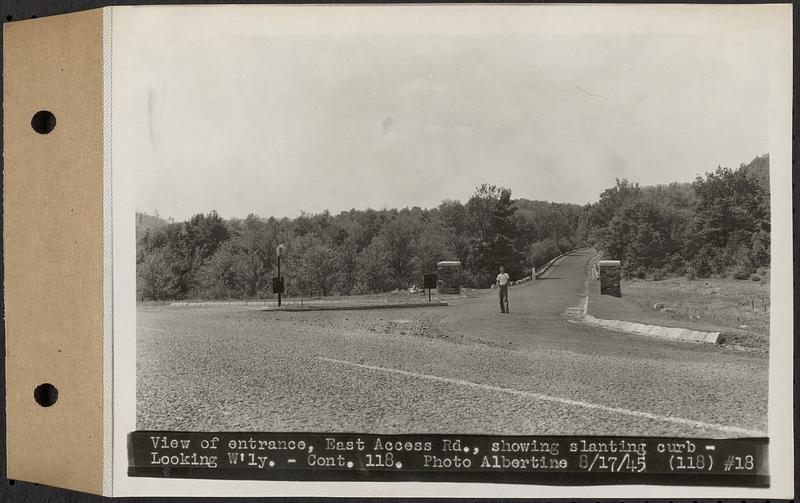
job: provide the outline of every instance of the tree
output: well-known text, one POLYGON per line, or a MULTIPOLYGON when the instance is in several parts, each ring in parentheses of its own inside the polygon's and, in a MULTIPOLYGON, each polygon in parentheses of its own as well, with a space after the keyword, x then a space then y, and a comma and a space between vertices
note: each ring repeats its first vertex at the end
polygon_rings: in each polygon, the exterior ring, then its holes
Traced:
POLYGON ((220 217, 216 211, 212 211, 206 215, 201 213, 194 216, 184 224, 183 240, 191 254, 202 259, 206 259, 215 253, 218 246, 230 238, 230 232, 224 220, 220 217))
POLYGON ((528 255, 529 264, 538 269, 554 258, 560 255, 560 251, 555 242, 551 239, 544 239, 546 240, 539 241, 531 245, 528 255))
POLYGON ((190 294, 194 297, 216 299, 221 299, 242 296, 246 289, 241 279, 244 266, 233 244, 229 241, 219 246, 214 254, 206 260, 196 273, 196 283, 190 294))
POLYGON ((470 217, 465 206, 458 201, 452 200, 444 200, 438 207, 438 216, 445 229, 443 237, 446 248, 454 255, 448 258, 453 258, 461 262, 463 267, 467 268, 470 266, 469 260, 472 237, 470 231, 470 217))
POLYGON ((757 232, 752 234, 751 243, 751 259, 755 267, 769 266, 770 262, 770 234, 762 229, 757 232))
POLYGON ((379 235, 386 246, 387 258, 394 282, 401 287, 408 286, 412 278, 414 270, 413 263, 415 254, 416 228, 411 217, 406 215, 399 215, 384 226, 379 235))
POLYGON ((428 273, 432 273, 436 272, 436 266, 437 262, 453 258, 453 254, 447 245, 452 241, 450 230, 438 222, 431 222, 422 229, 416 243, 415 247, 414 267, 418 277, 428 273))
POLYGON ((214 210, 207 214, 198 213, 185 222, 176 226, 176 234, 170 236, 169 244, 178 274, 178 288, 183 296, 196 289, 198 282, 197 275, 204 262, 214 254, 219 246, 230 238, 230 234, 227 224, 214 210))
POLYGON ((757 179, 741 169, 734 171, 728 168, 718 167, 716 171, 706 174, 705 178, 697 177, 694 187, 698 202, 693 223, 693 231, 702 236, 703 240, 718 248, 725 248, 731 235, 739 229, 750 233, 769 229, 769 216, 766 212, 765 197, 767 197, 757 179))
POLYGON ((477 230, 478 238, 485 243, 491 240, 497 232, 495 215, 498 203, 504 191, 508 191, 510 197, 510 191, 498 186, 485 183, 478 187, 466 206, 472 227, 477 230))
POLYGON ((650 202, 639 197, 627 199, 623 204, 613 215, 609 223, 597 232, 598 242, 609 258, 623 260, 623 271, 626 277, 643 276, 650 271, 662 267, 665 256, 664 230, 665 225, 656 207, 650 202))
POLYGON ((624 206, 641 198, 642 193, 641 189, 637 183, 632 183, 625 179, 621 179, 617 178, 615 186, 605 190, 601 194, 599 200, 591 209, 589 213, 589 225, 596 229, 602 229, 607 226, 616 213, 624 206))
POLYGON ((353 293, 357 286, 359 280, 357 259, 358 252, 355 244, 347 240, 339 244, 334 246, 334 250, 339 259, 340 274, 338 280, 339 291, 343 294, 348 295, 353 293))
POLYGON ((323 296, 327 296, 334 288, 340 275, 339 266, 339 257, 330 245, 326 244, 312 247, 308 250, 304 258, 304 263, 307 269, 307 273, 313 285, 321 290, 323 296))
POLYGON ((497 271, 502 265, 512 279, 518 279, 522 277, 524 273, 523 267, 524 259, 516 249, 512 240, 504 234, 497 233, 494 238, 487 248, 488 253, 491 258, 491 265, 489 265, 489 260, 485 261, 487 268, 487 273, 497 271))
POLYGON ((270 232, 269 224, 261 220, 254 214, 250 214, 242 223, 232 240, 234 245, 233 251, 237 262, 239 279, 245 284, 247 295, 254 298, 261 287, 267 284, 269 274, 276 256, 275 251, 277 244, 274 232, 270 232))
POLYGON ((307 234, 294 240, 288 252, 286 276, 291 277, 290 282, 302 293, 312 293, 319 290, 324 297, 333 292, 340 275, 339 258, 331 243, 324 241, 316 234, 307 234))
POLYGON ((371 293, 386 291, 390 285, 392 273, 389 264, 389 255, 388 248, 384 240, 379 237, 375 237, 368 246, 361 251, 357 258, 357 263, 359 280, 366 292, 371 293))
POLYGON ((479 271, 481 277, 487 278, 502 265, 511 277, 521 277, 523 273, 524 255, 518 251, 516 246, 515 207, 512 202, 510 189, 500 187, 493 185, 484 184, 476 189, 476 193, 468 201, 467 208, 473 223, 478 232, 473 247, 474 263, 479 271))
POLYGON ((172 269, 172 260, 169 256, 166 248, 161 248, 145 254, 141 262, 137 264, 137 287, 140 298, 154 300, 164 300, 175 297, 178 292, 177 285, 179 280, 172 269))
MULTIPOLYGON (((698 177, 693 184, 697 202, 684 245, 683 256, 697 268, 699 264, 704 271, 722 274, 736 264, 738 274, 744 274, 757 265, 769 265, 768 255, 770 223, 769 194, 765 189, 764 175, 758 176, 759 166, 752 169, 746 165, 737 170, 719 167, 713 172, 706 173, 705 177, 698 177)), ((753 161, 759 165, 769 161, 767 156, 753 161)))
POLYGON ((758 156, 749 163, 740 165, 740 170, 745 171, 748 176, 755 179, 765 194, 769 194, 770 188, 769 163, 770 165, 769 153, 761 156, 758 156))
POLYGON ((452 200, 446 199, 441 202, 437 208, 440 220, 455 234, 460 235, 467 233, 470 225, 467 209, 458 200, 452 200))

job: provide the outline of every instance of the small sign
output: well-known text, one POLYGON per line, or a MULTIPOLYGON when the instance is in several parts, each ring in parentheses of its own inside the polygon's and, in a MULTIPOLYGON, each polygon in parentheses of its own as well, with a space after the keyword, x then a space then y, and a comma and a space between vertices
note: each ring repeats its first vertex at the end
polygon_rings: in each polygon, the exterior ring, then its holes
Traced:
POLYGON ((275 293, 284 293, 284 278, 282 277, 273 277, 272 280, 272 292, 275 293))
POLYGON ((437 286, 437 275, 435 274, 425 274, 424 277, 424 287, 425 289, 429 289, 436 288, 437 286))

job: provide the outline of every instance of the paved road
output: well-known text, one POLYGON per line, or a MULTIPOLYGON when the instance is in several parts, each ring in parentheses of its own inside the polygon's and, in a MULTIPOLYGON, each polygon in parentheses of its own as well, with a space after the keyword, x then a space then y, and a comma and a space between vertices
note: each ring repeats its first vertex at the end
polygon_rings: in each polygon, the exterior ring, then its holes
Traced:
POLYGON ((388 433, 583 434, 733 437, 760 435, 767 429, 768 356, 706 345, 667 341, 609 331, 568 321, 564 311, 582 301, 590 251, 569 255, 544 279, 510 288, 511 314, 501 314, 495 292, 454 301, 446 308, 332 312, 266 312, 242 306, 170 307, 141 306, 138 310, 138 428, 144 429, 288 431, 342 431, 388 433))

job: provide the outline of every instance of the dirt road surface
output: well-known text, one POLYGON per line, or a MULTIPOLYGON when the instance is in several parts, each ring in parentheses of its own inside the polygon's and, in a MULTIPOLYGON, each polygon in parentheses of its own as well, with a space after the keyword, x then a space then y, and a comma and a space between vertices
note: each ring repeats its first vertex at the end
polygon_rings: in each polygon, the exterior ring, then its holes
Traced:
POLYGON ((588 250, 565 257, 546 278, 510 288, 510 314, 501 314, 496 292, 450 301, 448 308, 310 312, 268 312, 245 306, 139 306, 137 326, 137 425, 139 429, 229 431, 327 431, 380 433, 546 434, 699 436, 721 438, 765 435, 767 427, 768 356, 701 344, 665 341, 589 327, 570 321, 564 312, 579 304, 585 291, 586 265, 593 252, 588 250))

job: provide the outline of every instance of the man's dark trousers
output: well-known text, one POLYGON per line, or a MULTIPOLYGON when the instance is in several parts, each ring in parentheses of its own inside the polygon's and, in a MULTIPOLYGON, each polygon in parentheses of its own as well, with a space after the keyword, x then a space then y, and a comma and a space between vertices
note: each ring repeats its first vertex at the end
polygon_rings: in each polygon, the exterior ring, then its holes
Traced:
POLYGON ((499 298, 500 302, 501 312, 504 313, 509 311, 508 302, 508 285, 499 285, 499 298))

